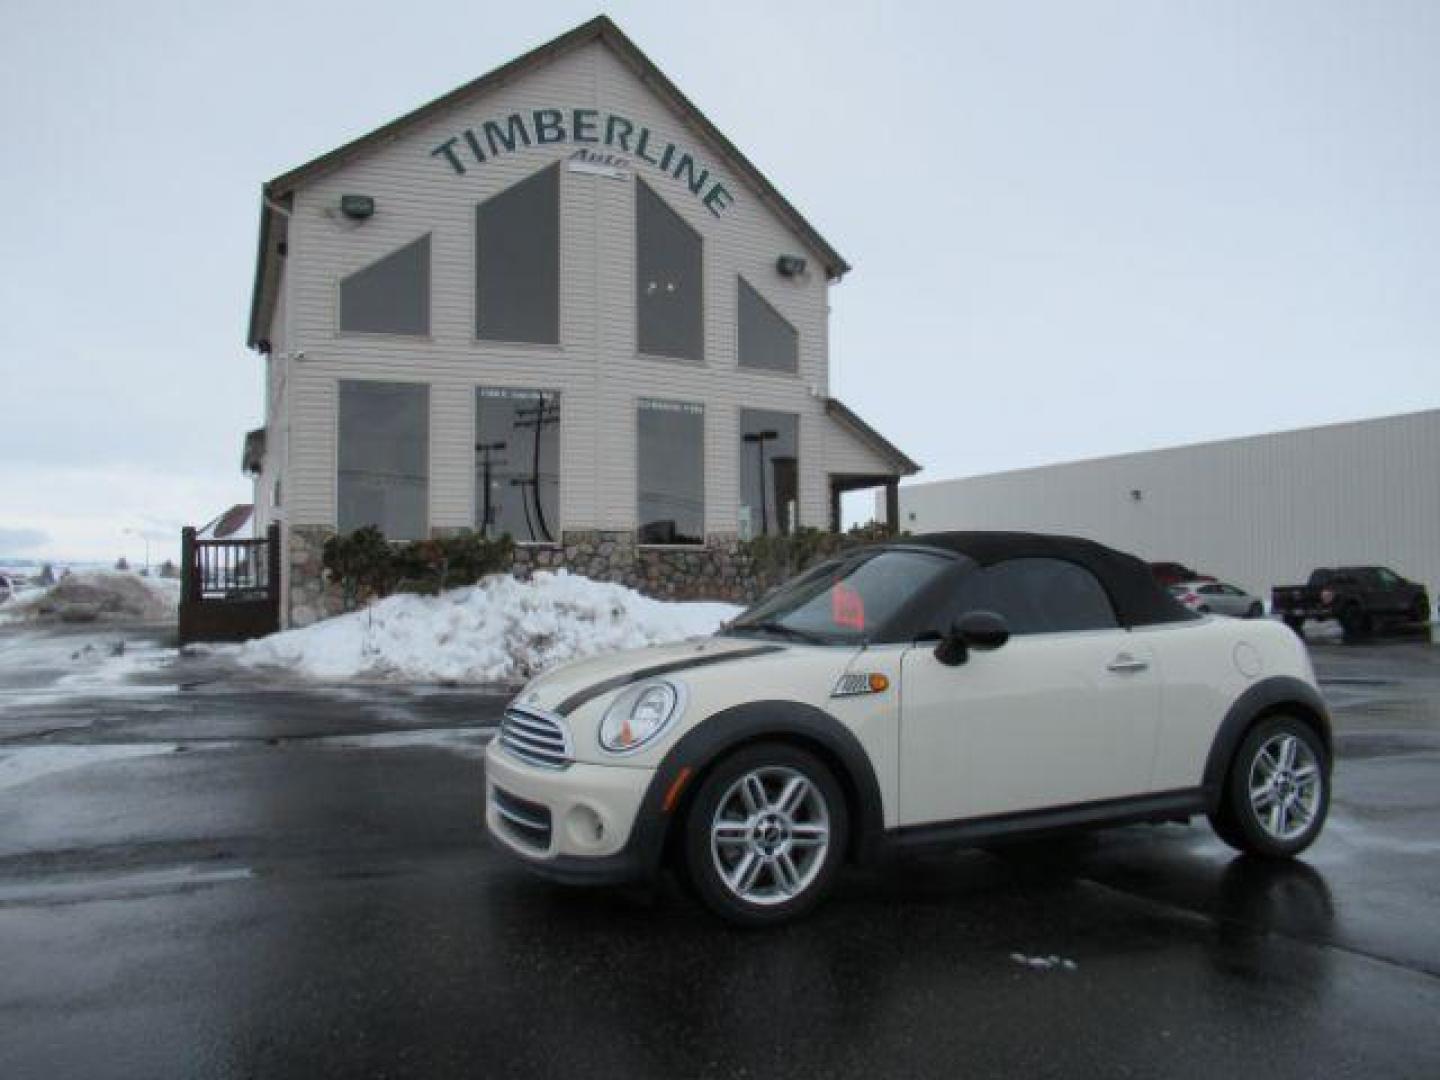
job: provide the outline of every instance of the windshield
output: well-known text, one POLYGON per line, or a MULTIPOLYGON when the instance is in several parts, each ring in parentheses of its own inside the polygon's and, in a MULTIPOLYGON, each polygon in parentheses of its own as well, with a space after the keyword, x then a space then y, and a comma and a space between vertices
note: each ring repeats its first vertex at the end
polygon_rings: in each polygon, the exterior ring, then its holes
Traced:
POLYGON ((914 551, 886 550, 867 552, 826 562, 789 582, 735 619, 727 632, 739 634, 764 634, 823 644, 853 644, 905 639, 928 599, 933 600, 931 585, 942 575, 957 568, 956 561, 942 555, 914 551))

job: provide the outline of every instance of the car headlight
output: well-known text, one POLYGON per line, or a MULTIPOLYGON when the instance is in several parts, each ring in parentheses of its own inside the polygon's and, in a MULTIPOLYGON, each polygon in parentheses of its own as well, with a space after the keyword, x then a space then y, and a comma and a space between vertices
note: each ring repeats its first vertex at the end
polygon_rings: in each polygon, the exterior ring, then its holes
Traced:
POLYGON ((627 754, 638 750, 658 736, 684 711, 685 695, 681 685, 665 681, 646 681, 628 688, 619 695, 603 715, 599 730, 599 742, 603 749, 614 754, 627 754))

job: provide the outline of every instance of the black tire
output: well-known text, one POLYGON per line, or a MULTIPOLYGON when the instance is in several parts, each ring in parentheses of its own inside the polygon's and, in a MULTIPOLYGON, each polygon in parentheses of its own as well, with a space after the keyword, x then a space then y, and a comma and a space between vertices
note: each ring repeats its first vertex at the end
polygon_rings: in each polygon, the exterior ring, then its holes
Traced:
POLYGON ((1251 604, 1246 614, 1246 618, 1253 619, 1257 619, 1264 616, 1263 605, 1257 601, 1251 604))
MULTIPOLYGON (((1243 740, 1232 761, 1216 811, 1209 816, 1212 828, 1224 842, 1242 852, 1268 858, 1291 858, 1308 848, 1322 831, 1329 810, 1331 769, 1324 745, 1312 728, 1294 717, 1280 715, 1268 717, 1254 726, 1243 740), (1308 764, 1313 765, 1315 782, 1314 801, 1296 798, 1297 817, 1302 810, 1307 818, 1302 828, 1296 819, 1287 831, 1285 817, 1279 817, 1279 830, 1273 810, 1264 822, 1251 791, 1265 785, 1254 785, 1255 780, 1267 774, 1267 763, 1257 761, 1263 752, 1273 762, 1275 747, 1291 737, 1304 747, 1303 753, 1297 748, 1295 755, 1296 766, 1287 771, 1299 778, 1308 764)), ((1267 800, 1265 805, 1275 807, 1274 797, 1267 800)), ((1288 780, 1282 789, 1291 790, 1288 780)))
POLYGON ((1284 617, 1284 624, 1297 635, 1303 638, 1303 631, 1304 621, 1302 618, 1288 617, 1284 617))
MULTIPOLYGON (((746 927, 767 927, 790 921, 812 910, 830 891, 844 861, 849 837, 849 816, 841 784, 825 764, 806 750, 784 743, 760 743, 745 747, 717 762, 701 784, 689 806, 683 824, 685 831, 682 848, 687 878, 703 903, 727 922, 746 927), (761 845, 773 841, 760 833, 769 823, 764 809, 752 817, 751 841, 733 840, 731 850, 711 837, 722 805, 731 810, 745 779, 760 774, 762 788, 777 801, 766 805, 779 814, 778 793, 791 776, 802 776, 810 785, 804 810, 775 824, 781 836, 768 856, 761 854, 761 845), (762 861, 752 891, 770 893, 763 900, 746 898, 722 875, 720 863, 733 856, 732 870, 739 871, 741 862, 749 856, 762 861), (821 822, 816 810, 822 808, 829 839, 823 850, 808 854, 819 845, 798 846, 789 830, 796 824, 814 829, 821 822), (802 886, 788 895, 782 884, 781 859, 788 855, 791 871, 811 858, 802 886), (773 780, 776 789, 764 787, 773 780)), ((744 830, 737 822, 731 828, 744 830)))
POLYGON ((1371 621, 1369 616, 1358 604, 1350 603, 1339 612, 1339 620, 1344 637, 1348 640, 1354 640, 1366 637, 1371 631, 1371 621))
POLYGON ((1202 604, 1196 608, 1198 613, 1203 614, 1211 614, 1211 608, 1207 605, 1202 604))

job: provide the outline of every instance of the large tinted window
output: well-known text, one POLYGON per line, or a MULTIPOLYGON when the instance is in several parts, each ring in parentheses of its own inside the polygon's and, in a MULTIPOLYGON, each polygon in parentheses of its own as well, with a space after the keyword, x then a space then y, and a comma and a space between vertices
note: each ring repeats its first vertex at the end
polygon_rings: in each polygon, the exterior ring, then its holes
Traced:
POLYGON ((509 535, 519 543, 553 543, 559 536, 560 397, 555 391, 502 388, 479 388, 476 393, 475 506, 476 530, 490 536, 509 535))
POLYGON ((786 413, 746 409, 741 412, 740 470, 741 486, 741 527, 751 535, 791 534, 798 525, 798 415, 786 413))
POLYGON ((1118 625, 1110 600, 1095 576, 1079 565, 1062 560, 1045 558, 1020 558, 973 570, 960 577, 951 618, 973 610, 993 611, 1003 616, 1015 635, 1112 628, 1118 625))
POLYGON ((700 236, 644 182, 637 181, 637 300, 638 350, 645 354, 694 360, 703 360, 702 327, 702 244, 700 236))
POLYGON ((740 366, 766 370, 793 373, 798 370, 798 333, 758 292, 742 279, 738 279, 738 362, 740 366))
POLYGON ((476 336, 485 340, 554 344, 559 342, 559 166, 551 166, 478 205, 476 223, 476 336))
POLYGON ((343 380, 339 386, 337 525, 342 534, 364 526, 377 526, 388 539, 417 539, 426 535, 428 491, 429 392, 425 385, 343 380))
POLYGON ((430 332, 430 239, 427 235, 343 279, 340 285, 340 328, 342 332, 375 333, 422 336, 430 332))
POLYGON ((699 544, 704 542, 704 408, 697 404, 641 400, 637 417, 639 542, 650 544, 699 544))

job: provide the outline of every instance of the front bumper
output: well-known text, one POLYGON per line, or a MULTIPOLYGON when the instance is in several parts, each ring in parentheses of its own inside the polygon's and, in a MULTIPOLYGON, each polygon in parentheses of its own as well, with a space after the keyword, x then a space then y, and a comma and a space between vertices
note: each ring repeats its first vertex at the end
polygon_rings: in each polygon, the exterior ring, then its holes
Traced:
POLYGON ((495 740, 488 746, 485 762, 485 819, 488 832, 502 850, 517 858, 539 875, 568 883, 616 883, 652 875, 658 863, 658 846, 649 842, 650 829, 640 827, 642 805, 655 777, 653 770, 579 763, 552 770, 525 764, 510 756, 495 740))

